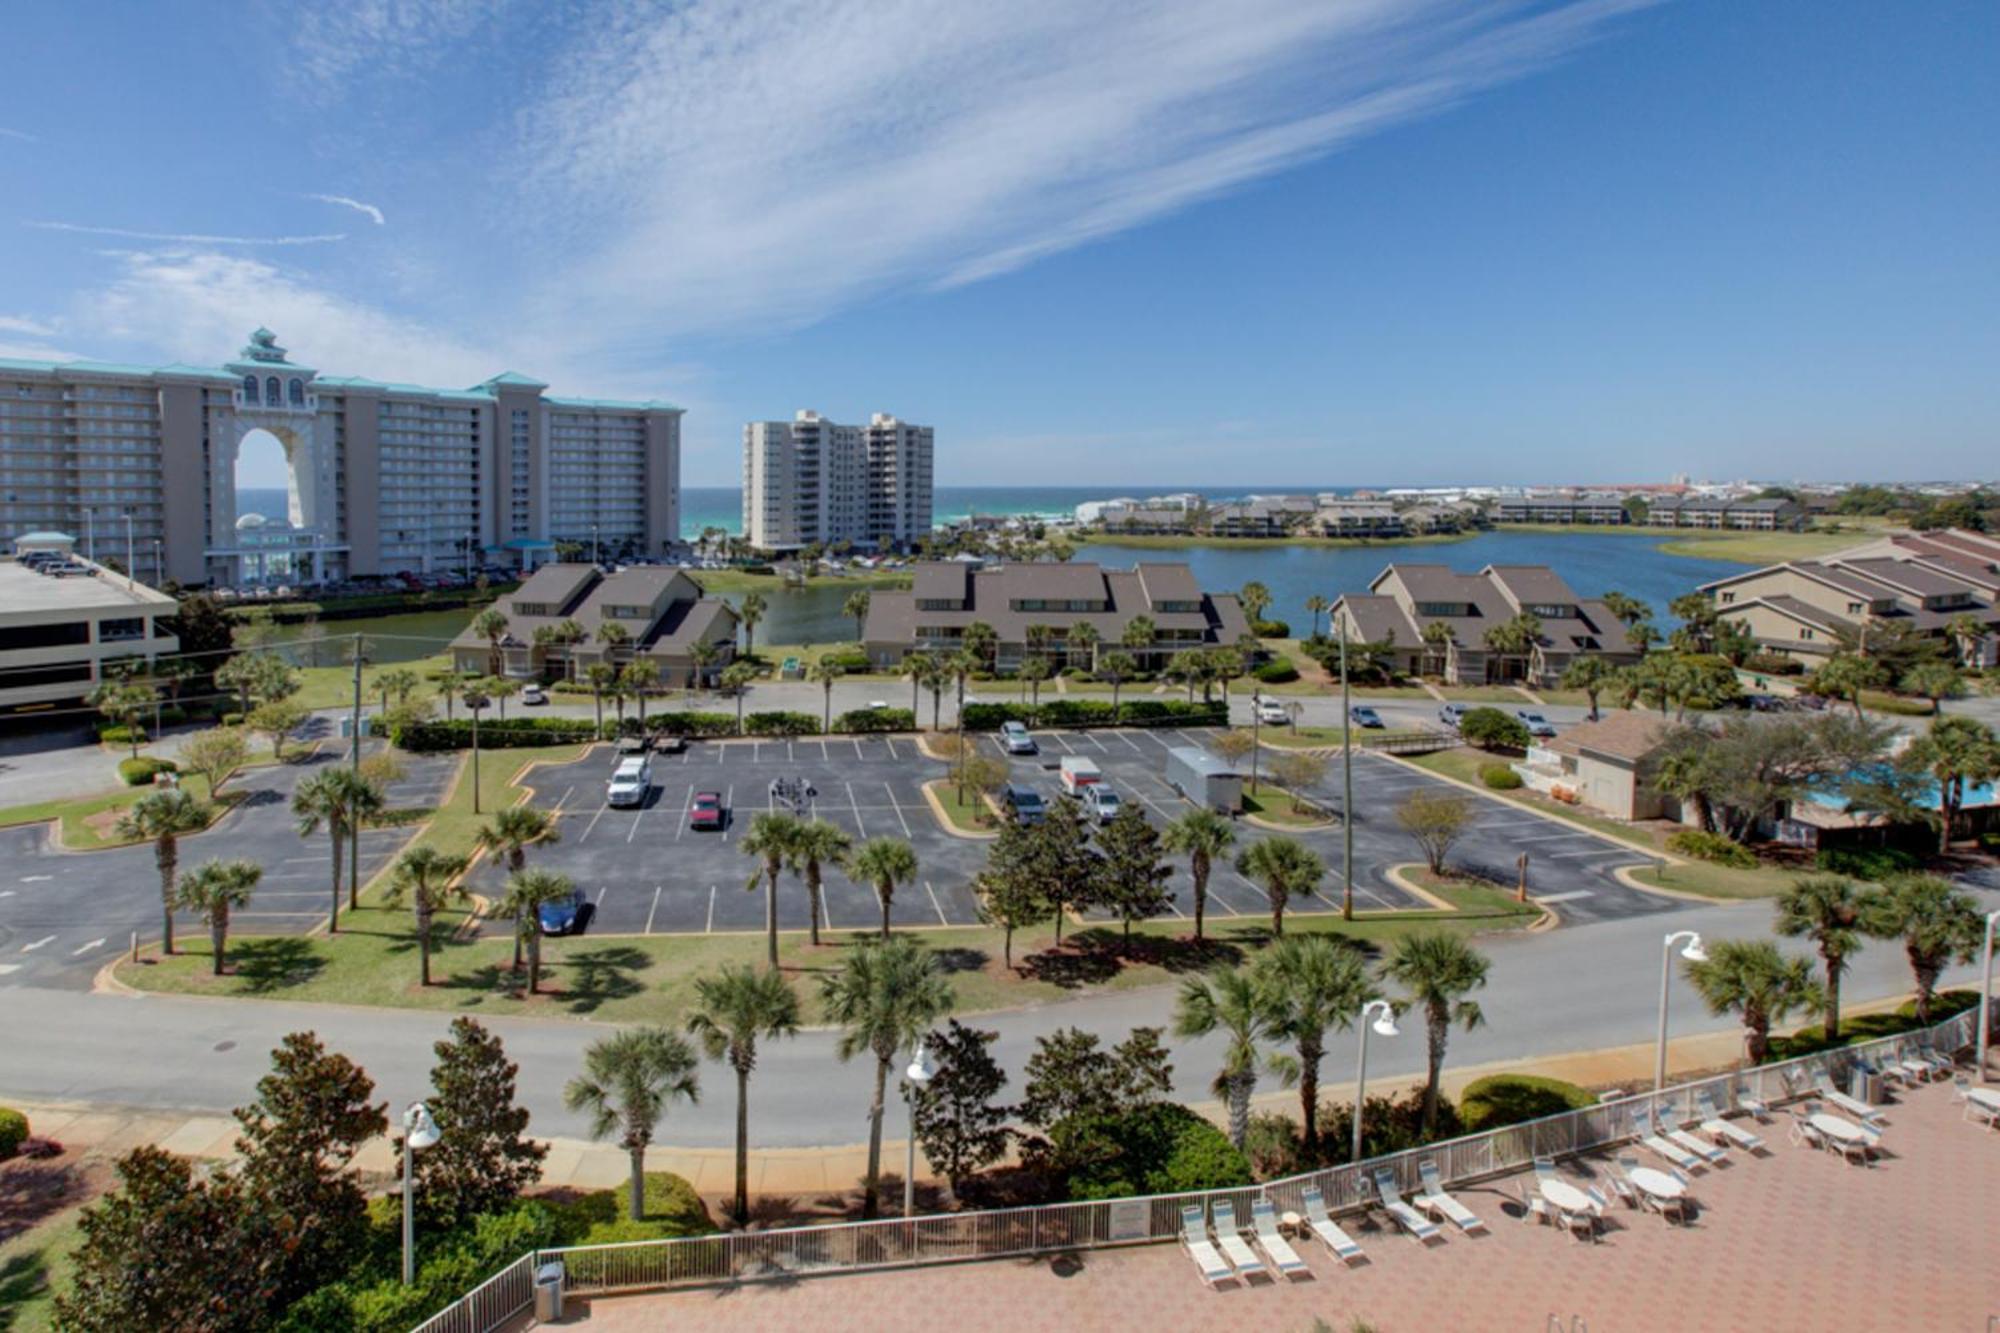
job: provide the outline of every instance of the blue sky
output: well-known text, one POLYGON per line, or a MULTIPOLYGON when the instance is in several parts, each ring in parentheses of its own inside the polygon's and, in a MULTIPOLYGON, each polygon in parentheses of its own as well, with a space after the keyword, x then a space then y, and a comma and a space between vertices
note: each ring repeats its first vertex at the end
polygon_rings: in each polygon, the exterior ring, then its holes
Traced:
POLYGON ((670 398, 686 406, 684 481, 733 484, 742 422, 811 406, 843 420, 887 409, 938 428, 940 483, 1205 484, 1612 480, 1697 476, 1916 478, 2000 474, 2000 5, 1966 3, 1414 0, 959 4, 945 0, 697 0, 677 5, 347 1, 336 5, 19 6, 0 56, 0 355, 220 362, 261 322, 320 370, 463 386, 508 368, 537 374, 567 392, 670 398))

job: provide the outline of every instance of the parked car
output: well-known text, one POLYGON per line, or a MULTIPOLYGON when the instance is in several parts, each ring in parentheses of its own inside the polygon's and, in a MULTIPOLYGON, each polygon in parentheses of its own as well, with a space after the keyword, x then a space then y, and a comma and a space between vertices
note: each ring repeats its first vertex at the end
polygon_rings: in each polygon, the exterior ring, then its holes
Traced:
POLYGON ((1353 725, 1369 729, 1382 729, 1385 725, 1383 719, 1373 707, 1365 705, 1354 705, 1349 708, 1349 719, 1353 725))
POLYGON ((1116 816, 1123 805, 1117 793, 1104 784, 1100 782, 1091 784, 1084 791, 1082 802, 1085 812, 1100 824, 1108 823, 1116 816))
POLYGON ((690 827, 695 829, 721 831, 727 823, 727 810, 719 793, 713 791, 697 792, 693 797, 688 816, 690 827))
POLYGON ((1009 720, 1001 726, 1001 741, 1007 753, 1019 755, 1033 755, 1039 752, 1038 745, 1023 722, 1009 720))
POLYGON ((631 807, 643 805, 651 789, 649 760, 642 756, 621 758, 607 787, 607 804, 614 807, 631 807))
POLYGON ((1526 728, 1531 737, 1540 738, 1553 737, 1556 733, 1555 727, 1540 713, 1534 710, 1516 709, 1515 716, 1526 728))
POLYGON ((521 703, 525 706, 540 706, 548 704, 549 700, 547 692, 540 684, 531 683, 524 686, 521 692, 521 703))
POLYGON ((1264 725, 1286 725, 1291 721, 1290 708, 1284 703, 1274 699, 1264 699, 1257 706, 1258 720, 1264 725))
POLYGON ((543 904, 538 909, 537 913, 540 929, 544 935, 564 935, 572 933, 581 927, 586 901, 585 891, 573 888, 567 897, 543 904))
POLYGON ((1028 826, 1040 823, 1046 814, 1046 805, 1041 795, 1033 788, 1018 784, 1008 784, 1003 791, 1003 803, 1018 824, 1028 826))
POLYGON ((1464 705, 1453 703, 1448 703, 1441 706, 1438 712, 1438 720, 1445 726, 1453 731, 1457 730, 1467 709, 1464 705))

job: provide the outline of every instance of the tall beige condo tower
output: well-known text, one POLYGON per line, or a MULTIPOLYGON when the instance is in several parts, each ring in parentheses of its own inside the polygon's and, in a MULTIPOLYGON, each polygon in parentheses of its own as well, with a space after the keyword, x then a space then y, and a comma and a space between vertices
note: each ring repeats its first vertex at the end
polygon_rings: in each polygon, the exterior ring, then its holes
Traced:
POLYGON ((930 532, 932 525, 933 475, 933 430, 877 412, 865 426, 841 425, 804 409, 791 421, 750 422, 744 428, 743 530, 752 547, 778 551, 845 540, 864 547, 884 548, 909 546, 930 532))

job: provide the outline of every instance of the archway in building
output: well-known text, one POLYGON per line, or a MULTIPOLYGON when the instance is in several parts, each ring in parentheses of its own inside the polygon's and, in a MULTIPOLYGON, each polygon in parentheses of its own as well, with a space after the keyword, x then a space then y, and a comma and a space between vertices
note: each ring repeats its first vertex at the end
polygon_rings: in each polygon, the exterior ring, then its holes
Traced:
POLYGON ((259 514, 272 521, 301 525, 302 519, 298 480, 292 457, 284 442, 268 430, 257 428, 245 432, 240 442, 234 467, 234 482, 237 516, 259 514))

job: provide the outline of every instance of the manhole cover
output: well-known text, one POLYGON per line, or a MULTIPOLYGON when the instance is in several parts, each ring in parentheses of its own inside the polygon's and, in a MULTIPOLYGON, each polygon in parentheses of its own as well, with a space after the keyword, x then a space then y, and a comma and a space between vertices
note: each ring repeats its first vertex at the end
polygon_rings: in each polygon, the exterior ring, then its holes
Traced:
POLYGON ((212 1049, 218 1053, 227 1052, 234 1049, 237 1043, 232 1040, 225 1040, 216 1044, 212 1049))

